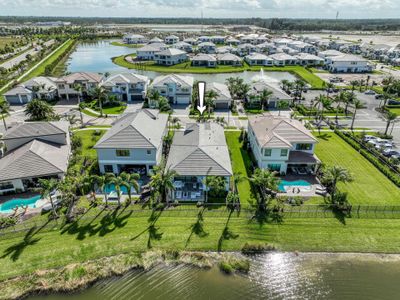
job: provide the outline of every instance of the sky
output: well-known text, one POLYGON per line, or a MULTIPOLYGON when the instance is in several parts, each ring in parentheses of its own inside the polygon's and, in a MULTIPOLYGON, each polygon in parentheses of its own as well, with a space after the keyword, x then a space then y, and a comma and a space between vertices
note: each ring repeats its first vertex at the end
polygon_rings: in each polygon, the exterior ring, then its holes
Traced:
POLYGON ((37 16, 70 16, 93 17, 200 17, 202 10, 204 17, 219 18, 243 18, 254 17, 269 18, 274 17, 297 18, 335 18, 337 10, 340 18, 400 18, 400 0, 0 0, 0 15, 37 16))

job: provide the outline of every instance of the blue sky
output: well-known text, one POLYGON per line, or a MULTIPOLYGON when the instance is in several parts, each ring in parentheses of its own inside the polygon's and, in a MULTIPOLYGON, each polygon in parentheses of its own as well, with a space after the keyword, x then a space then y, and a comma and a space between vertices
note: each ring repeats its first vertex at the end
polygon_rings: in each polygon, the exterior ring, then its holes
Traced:
POLYGON ((0 0, 0 15, 71 16, 86 16, 135 17, 200 17, 202 9, 205 17, 259 17, 268 18, 272 17, 305 18, 334 18, 338 10, 340 18, 398 18, 400 14, 400 0, 194 0, 75 0, 0 0))

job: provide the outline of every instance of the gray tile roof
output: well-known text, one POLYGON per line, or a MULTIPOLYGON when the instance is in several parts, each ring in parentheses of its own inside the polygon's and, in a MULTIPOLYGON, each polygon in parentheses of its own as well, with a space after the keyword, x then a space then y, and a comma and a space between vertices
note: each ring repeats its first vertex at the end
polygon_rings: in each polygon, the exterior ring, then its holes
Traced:
POLYGON ((33 92, 22 85, 19 85, 9 90, 2 95, 7 96, 12 96, 16 95, 21 94, 21 95, 32 94, 33 92))
POLYGON ((101 139, 96 144, 94 148, 98 149, 105 148, 112 148, 110 149, 121 148, 131 149, 138 148, 155 148, 157 149, 162 146, 162 140, 168 120, 168 115, 159 113, 157 110, 152 110, 144 109, 131 113, 125 114, 113 124, 113 125, 101 139))
POLYGON ((218 101, 223 101, 232 100, 232 98, 229 90, 227 85, 222 83, 213 82, 211 83, 206 85, 207 90, 211 90, 215 91, 218 95, 216 101, 218 104, 218 101))
POLYGON ((261 116, 249 117, 249 127, 251 127, 259 144, 263 147, 272 148, 291 148, 293 143, 316 143, 317 141, 313 135, 304 127, 302 123, 297 120, 285 118, 276 117, 269 115, 265 115, 261 116))
POLYGON ((233 175, 229 153, 226 143, 223 127, 215 123, 201 123, 199 124, 188 124, 185 131, 181 131, 175 132, 174 138, 167 161, 167 168, 175 171, 182 176, 229 176, 233 175))
POLYGON ((36 177, 64 173, 66 172, 68 164, 68 160, 70 149, 69 144, 63 145, 55 144, 38 140, 33 140, 10 152, 2 158, 0 160, 0 181, 10 180, 14 179, 36 177))
POLYGON ((251 95, 257 95, 261 93, 265 89, 272 92, 272 97, 279 100, 289 100, 293 98, 280 88, 278 84, 275 84, 275 85, 271 82, 266 82, 268 81, 262 79, 251 83, 249 93, 251 95))
POLYGON ((149 81, 149 77, 133 73, 118 73, 120 74, 116 74, 109 77, 104 81, 102 85, 111 86, 109 85, 114 85, 120 83, 130 83, 128 84, 137 83, 145 83, 149 81))
POLYGON ((103 76, 97 73, 83 72, 76 72, 64 76, 57 79, 56 82, 64 83, 69 84, 73 84, 78 81, 78 82, 82 81, 92 83, 100 83, 103 77, 103 76))
POLYGON ((12 139, 30 137, 36 137, 52 135, 61 134, 68 134, 69 123, 65 121, 58 121, 56 122, 27 122, 19 124, 13 127, 6 132, 2 138, 3 140, 12 139))
POLYGON ((193 87, 194 79, 192 76, 181 75, 175 74, 168 74, 166 75, 157 76, 153 81, 150 86, 152 87, 156 87, 160 86, 162 87, 167 84, 174 83, 181 86, 185 86, 189 88, 193 87))

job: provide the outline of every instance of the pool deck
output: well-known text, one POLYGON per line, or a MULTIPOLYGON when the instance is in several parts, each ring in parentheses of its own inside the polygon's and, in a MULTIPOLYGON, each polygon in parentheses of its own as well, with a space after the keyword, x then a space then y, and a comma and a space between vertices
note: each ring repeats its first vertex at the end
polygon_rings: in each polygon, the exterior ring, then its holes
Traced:
POLYGON ((318 180, 315 176, 309 175, 285 175, 287 176, 282 176, 281 179, 287 181, 291 181, 304 180, 310 183, 311 184, 310 189, 310 190, 301 189, 305 187, 298 186, 300 187, 296 187, 288 189, 285 193, 278 193, 278 196, 295 197, 314 197, 318 196, 322 197, 322 196, 316 193, 316 189, 321 186, 320 182, 318 180))

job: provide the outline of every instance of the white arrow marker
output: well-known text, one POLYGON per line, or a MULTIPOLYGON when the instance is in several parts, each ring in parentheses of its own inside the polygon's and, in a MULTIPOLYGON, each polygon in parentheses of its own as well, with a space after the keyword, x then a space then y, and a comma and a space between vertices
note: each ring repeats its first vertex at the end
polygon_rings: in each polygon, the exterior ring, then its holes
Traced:
POLYGON ((197 107, 201 115, 202 115, 206 108, 206 106, 204 106, 204 102, 205 90, 206 86, 205 82, 198 82, 198 87, 199 101, 199 105, 197 107))

